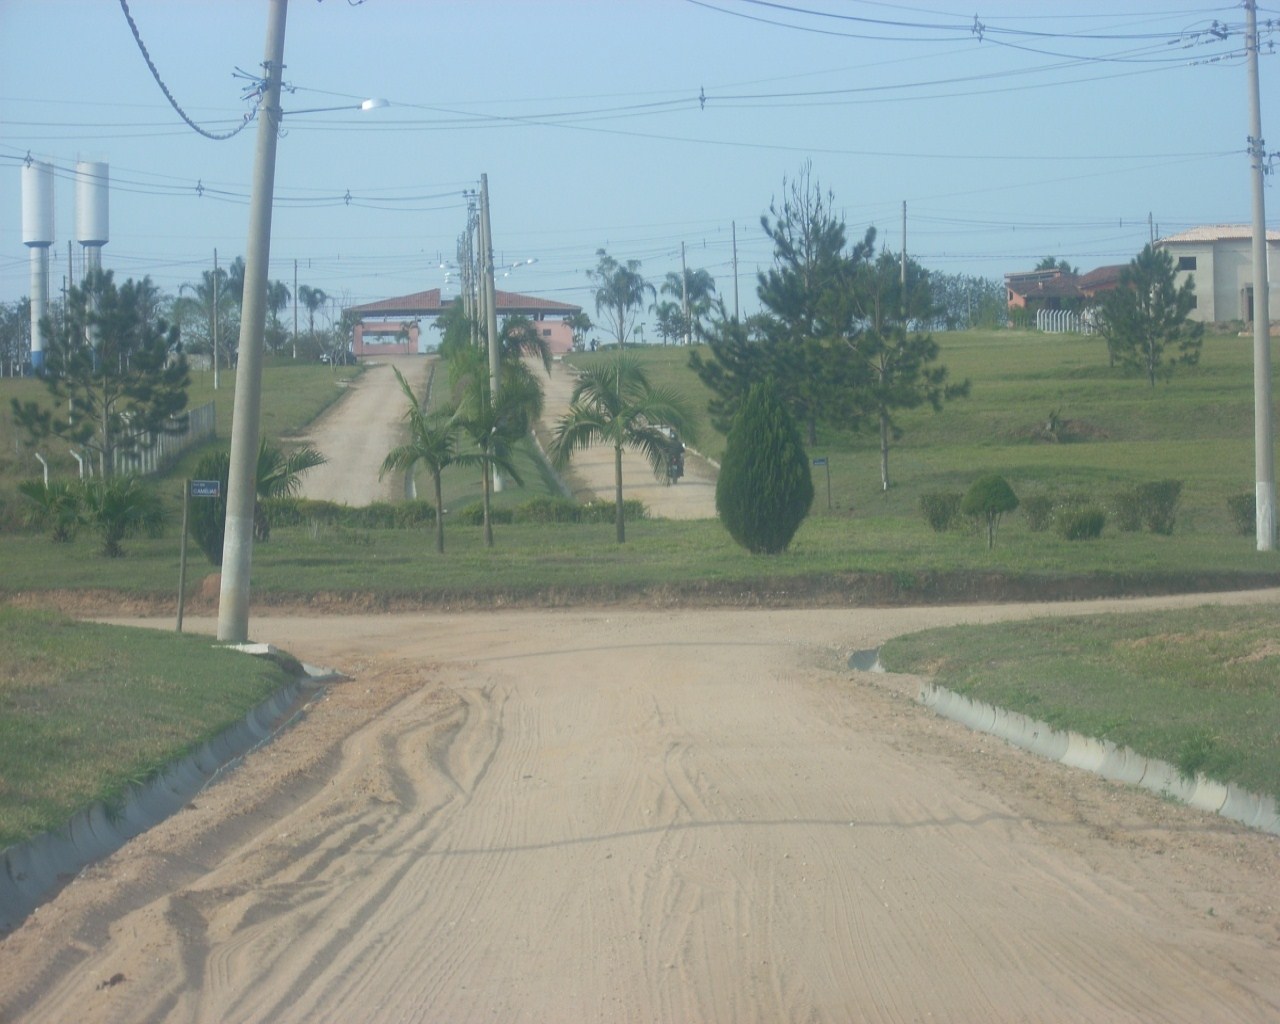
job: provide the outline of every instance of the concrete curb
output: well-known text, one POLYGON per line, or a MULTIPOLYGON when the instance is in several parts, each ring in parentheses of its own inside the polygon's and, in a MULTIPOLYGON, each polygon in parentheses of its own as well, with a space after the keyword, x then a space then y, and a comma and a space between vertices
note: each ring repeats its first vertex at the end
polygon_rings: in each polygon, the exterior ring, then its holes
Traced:
MULTIPOLYGON (((231 727, 164 769, 146 783, 130 788, 119 811, 113 814, 100 802, 76 813, 65 826, 0 851, 0 932, 14 929, 33 910, 89 864, 116 851, 128 841, 172 815, 247 753, 269 741, 300 714, 299 703, 316 685, 341 677, 330 670, 304 664, 305 676, 283 686, 231 727)), ((264 653, 271 649, 254 646, 251 653, 264 653)))
MULTIPOLYGON (((1280 809, 1273 797, 1261 795, 1199 775, 1192 779, 1184 778, 1174 766, 1154 758, 1147 758, 1129 748, 1072 732, 1055 730, 1046 723, 972 699, 929 683, 919 692, 918 701, 941 716, 998 737, 1049 760, 1091 772, 1109 780, 1139 787, 1262 831, 1280 836, 1280 809)), ((854 652, 847 661, 850 668, 861 671, 884 672, 876 650, 854 652)))

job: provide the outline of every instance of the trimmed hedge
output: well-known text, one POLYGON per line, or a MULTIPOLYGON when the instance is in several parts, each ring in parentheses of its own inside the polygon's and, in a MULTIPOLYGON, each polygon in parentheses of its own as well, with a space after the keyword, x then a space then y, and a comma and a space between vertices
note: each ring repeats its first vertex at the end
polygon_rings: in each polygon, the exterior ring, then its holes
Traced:
POLYGON ((1097 539, 1101 536, 1106 522, 1106 512, 1101 508, 1095 505, 1062 510, 1055 518, 1055 527, 1060 536, 1069 541, 1097 539))
POLYGON ((1244 536, 1252 536, 1256 534, 1256 513, 1257 497, 1252 491, 1230 496, 1226 500, 1227 508, 1237 531, 1244 536))
POLYGON ((960 492, 927 492, 920 497, 920 511, 928 525, 936 532, 946 532, 956 525, 960 517, 960 507, 963 496, 960 492))

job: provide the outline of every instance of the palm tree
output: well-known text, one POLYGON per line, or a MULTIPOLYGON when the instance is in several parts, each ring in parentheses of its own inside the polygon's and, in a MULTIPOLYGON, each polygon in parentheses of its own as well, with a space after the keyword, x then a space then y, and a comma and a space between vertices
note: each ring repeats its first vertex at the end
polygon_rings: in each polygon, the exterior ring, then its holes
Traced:
POLYGON ((529 373, 504 373, 496 395, 492 394, 487 362, 481 349, 470 349, 456 357, 452 370, 461 395, 454 421, 470 440, 475 450, 465 455, 468 463, 482 468, 482 494, 485 546, 493 547, 491 512, 492 475, 496 470, 522 486, 523 482, 513 463, 514 445, 529 432, 532 423, 541 413, 543 397, 540 383, 529 373))
POLYGON ((113 559, 124 554, 121 543, 124 538, 144 534, 158 537, 166 517, 164 506, 158 495, 145 487, 133 476, 106 477, 85 481, 81 496, 84 521, 99 533, 103 541, 102 554, 113 559))
POLYGON ((566 466, 575 450, 599 443, 612 445, 615 455, 615 524, 618 544, 625 541, 622 464, 623 448, 637 449, 647 458, 657 477, 663 478, 672 459, 678 454, 678 442, 668 434, 669 427, 692 441, 691 416, 682 397, 674 389, 652 385, 639 361, 629 354, 619 353, 612 361, 593 366, 581 374, 574 384, 569 411, 558 424, 550 448, 553 463, 559 468, 566 466))
POLYGON ((238 309, 242 309, 245 285, 246 264, 243 257, 237 256, 231 263, 226 272, 226 280, 227 288, 238 309))
POLYGON ((594 326, 588 314, 581 310, 566 317, 564 321, 569 327, 572 333, 572 338, 575 349, 580 348, 585 336, 594 326))
POLYGON ((265 499, 295 495, 301 487, 301 474, 311 468, 323 464, 327 461, 324 455, 311 445, 305 445, 286 454, 283 450, 267 443, 264 438, 261 443, 257 462, 254 519, 255 541, 267 542, 270 535, 270 518, 264 504, 265 499))
POLYGON ((678 342, 684 330, 684 317, 680 304, 668 300, 664 300, 651 305, 650 311, 655 317, 658 331, 664 345, 673 342, 678 342))
MULTIPOLYGON (((274 342, 268 347, 277 352, 283 341, 283 332, 279 320, 279 315, 288 305, 291 299, 291 294, 284 282, 277 280, 268 283, 266 298, 267 309, 271 319, 271 329, 267 337, 274 342)), ((296 358, 296 340, 293 354, 296 358)))
POLYGON ((51 539, 56 543, 65 543, 70 541, 83 521, 83 514, 80 487, 67 480, 57 480, 47 483, 39 479, 22 481, 18 486, 18 492, 35 504, 35 508, 30 511, 29 520, 50 530, 51 539))
MULTIPOLYGON (((190 351, 199 351, 205 347, 216 358, 218 354, 213 352, 215 337, 229 337, 233 334, 230 315, 235 299, 230 289, 227 271, 220 267, 216 272, 208 270, 203 271, 199 282, 181 284, 173 310, 175 318, 182 326, 182 335, 185 347, 190 351), (194 335, 197 345, 190 344, 194 335)), ((230 351, 231 345, 219 344, 218 348, 225 353, 230 351)))
POLYGON ((538 330, 536 322, 524 315, 515 314, 505 317, 500 333, 500 354, 505 366, 521 362, 525 356, 536 357, 541 362, 549 376, 552 360, 552 355, 548 343, 538 330))
POLYGON ((695 335, 700 339, 706 334, 703 323, 711 313, 714 305, 716 289, 714 279, 706 269, 691 270, 686 268, 683 274, 669 271, 661 289, 662 293, 673 297, 679 305, 682 321, 684 320, 684 304, 687 291, 687 322, 683 322, 684 343, 690 343, 695 335))
POLYGON ((459 424, 446 412, 431 414, 423 406, 398 368, 392 368, 409 404, 406 416, 409 427, 409 441, 393 449, 387 455, 380 470, 379 478, 392 471, 410 471, 421 462, 432 475, 435 510, 435 547, 438 554, 444 553, 444 531, 442 487, 442 471, 452 464, 466 464, 472 461, 469 456, 457 452, 456 446, 459 424))
POLYGON ((639 274, 640 261, 632 259, 621 265, 602 248, 597 250, 598 264, 596 269, 586 273, 596 286, 595 297, 597 313, 606 317, 610 328, 620 347, 624 347, 634 319, 634 310, 643 308, 646 294, 656 299, 655 289, 639 274))
POLYGON ((315 336, 314 321, 316 312, 328 301, 328 296, 321 288, 313 288, 307 285, 302 285, 297 289, 298 299, 308 311, 308 328, 309 334, 313 341, 315 336))

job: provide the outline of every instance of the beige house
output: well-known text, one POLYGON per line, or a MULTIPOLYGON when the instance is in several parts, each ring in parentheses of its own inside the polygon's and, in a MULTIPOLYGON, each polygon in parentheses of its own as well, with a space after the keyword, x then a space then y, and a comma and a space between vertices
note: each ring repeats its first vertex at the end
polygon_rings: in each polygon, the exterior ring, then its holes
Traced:
MULTIPOLYGON (((1247 323, 1253 320, 1254 279, 1252 262, 1252 228, 1248 225, 1205 225, 1158 240, 1155 246, 1168 250, 1174 259, 1178 287, 1189 277, 1194 277, 1197 305, 1190 315, 1193 319, 1209 322, 1243 321, 1247 323)), ((1280 231, 1267 231, 1267 260, 1270 270, 1268 275, 1271 313, 1275 319, 1277 286, 1277 269, 1280 265, 1280 231)))

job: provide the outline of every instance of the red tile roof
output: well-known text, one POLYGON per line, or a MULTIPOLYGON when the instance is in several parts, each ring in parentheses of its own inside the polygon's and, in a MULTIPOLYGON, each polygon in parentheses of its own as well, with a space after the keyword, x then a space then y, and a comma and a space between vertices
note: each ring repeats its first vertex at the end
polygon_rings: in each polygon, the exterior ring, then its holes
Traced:
MULTIPOLYGON (((435 316, 458 300, 454 298, 441 299, 441 289, 437 288, 381 300, 353 307, 354 311, 362 316, 379 317, 406 317, 435 316)), ((543 314, 570 315, 581 311, 582 307, 566 303, 499 290, 495 292, 496 305, 499 313, 532 315, 543 314)))

